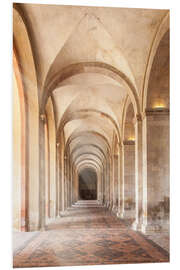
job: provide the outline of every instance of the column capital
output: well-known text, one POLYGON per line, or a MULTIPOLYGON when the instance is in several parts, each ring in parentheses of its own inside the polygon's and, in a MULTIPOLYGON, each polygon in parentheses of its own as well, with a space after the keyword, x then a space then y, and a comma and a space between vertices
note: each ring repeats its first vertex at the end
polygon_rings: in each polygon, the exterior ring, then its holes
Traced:
POLYGON ((143 114, 144 116, 148 116, 163 115, 169 115, 169 108, 146 108, 145 112, 143 114))
POLYGON ((56 144, 57 149, 58 148, 60 147, 60 143, 58 141, 56 144))
POLYGON ((46 120, 46 115, 42 113, 41 115, 40 113, 40 119, 45 125, 47 118, 46 120))
POLYGON ((136 114, 136 115, 133 119, 133 121, 132 121, 134 125, 138 123, 138 122, 142 122, 143 118, 142 114, 136 114))
POLYGON ((125 145, 135 145, 135 140, 124 140, 123 143, 125 145))
POLYGON ((123 142, 118 142, 117 144, 119 147, 120 148, 124 147, 123 146, 123 142))

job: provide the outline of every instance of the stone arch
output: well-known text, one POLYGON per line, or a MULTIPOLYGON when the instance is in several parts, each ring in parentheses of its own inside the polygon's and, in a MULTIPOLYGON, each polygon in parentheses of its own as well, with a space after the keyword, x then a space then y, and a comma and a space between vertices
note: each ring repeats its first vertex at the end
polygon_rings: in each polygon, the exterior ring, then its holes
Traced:
POLYGON ((152 53, 149 66, 147 70, 147 76, 143 96, 143 110, 144 114, 143 127, 143 162, 144 160, 143 169, 143 182, 144 186, 143 191, 143 197, 145 198, 143 202, 143 220, 142 231, 145 232, 156 225, 163 230, 167 230, 168 226, 168 218, 169 212, 168 208, 169 196, 169 13, 168 13, 159 28, 157 33, 158 37, 155 37, 152 53), (157 208, 156 212, 153 211, 157 208))
POLYGON ((28 178, 27 171, 27 163, 26 134, 26 126, 27 122, 26 117, 26 106, 24 94, 24 90, 21 77, 21 73, 18 64, 14 48, 13 53, 13 103, 14 101, 13 108, 13 115, 14 119, 13 123, 13 138, 14 142, 13 144, 14 148, 13 153, 13 158, 14 162, 13 167, 13 173, 14 177, 13 182, 13 207, 14 205, 13 227, 18 230, 23 231, 27 231, 27 221, 28 215, 27 208, 28 196, 27 187, 28 181, 27 176, 28 178), (19 194, 15 194, 16 191, 19 194))
MULTIPOLYGON (((84 168, 89 168, 90 166, 94 168, 96 171, 98 184, 98 188, 99 190, 100 178, 100 174, 102 169, 101 168, 100 164, 96 162, 95 161, 94 159, 90 159, 86 160, 82 159, 84 160, 80 160, 77 162, 75 171, 76 171, 74 182, 75 182, 74 186, 77 191, 76 192, 76 198, 78 198, 78 176, 79 170, 84 168)), ((97 195, 98 197, 98 194, 97 195)))
POLYGON ((96 164, 90 160, 87 161, 83 160, 81 161, 79 161, 77 165, 77 170, 76 168, 77 172, 78 173, 81 168, 87 168, 91 166, 92 167, 96 170, 97 174, 99 169, 100 171, 101 168, 99 164, 96 164))
POLYGON ((135 143, 137 139, 136 137, 135 139, 135 129, 134 122, 135 118, 133 106, 129 98, 128 97, 124 106, 123 119, 123 152, 122 150, 123 158, 123 164, 124 168, 123 168, 124 190, 124 208, 126 215, 126 217, 130 218, 134 218, 135 216, 135 190, 136 186, 135 181, 135 143))
POLYGON ((72 113, 66 117, 65 118, 65 114, 61 121, 58 128, 57 133, 57 137, 58 137, 60 133, 68 122, 77 119, 82 119, 87 115, 85 114, 89 115, 90 113, 93 114, 103 117, 107 118, 111 122, 114 127, 115 130, 117 134, 118 140, 121 141, 120 132, 119 134, 119 129, 116 122, 115 121, 111 116, 103 112, 96 110, 87 110, 83 109, 85 110, 74 111, 76 112, 72 113))
POLYGON ((105 144, 107 147, 110 154, 111 152, 111 148, 108 141, 107 140, 103 135, 92 130, 93 131, 90 131, 78 132, 74 134, 70 137, 68 139, 65 146, 65 150, 66 152, 66 148, 70 145, 71 142, 80 136, 85 136, 91 134, 98 136, 105 144))
POLYGON ((101 158, 102 160, 105 159, 106 159, 106 157, 104 153, 100 147, 98 149, 98 147, 87 144, 83 145, 82 145, 78 147, 76 147, 70 152, 71 156, 71 159, 75 159, 73 158, 77 156, 77 154, 89 153, 96 154, 94 155, 98 154, 101 158))
POLYGON ((78 176, 78 185, 79 199, 83 199, 86 200, 90 199, 93 200, 97 200, 98 196, 98 175, 96 169, 92 168, 94 167, 86 166, 88 167, 81 167, 83 168, 79 169, 78 176))
POLYGON ((38 94, 37 79, 34 59, 33 56, 32 48, 27 29, 23 19, 21 15, 17 10, 13 8, 13 47, 15 51, 16 57, 18 64, 22 82, 26 107, 25 113, 24 115, 26 119, 25 131, 27 131, 25 138, 26 144, 25 148, 26 156, 26 164, 23 165, 27 168, 26 175, 26 186, 29 191, 28 196, 26 196, 26 215, 28 218, 23 222, 26 229, 24 230, 32 231, 38 229, 39 217, 39 212, 36 210, 39 209, 39 182, 36 180, 39 179, 39 101, 38 94), (32 130, 34 132, 27 132, 32 130), (31 147, 32 145, 37 147, 31 147))
POLYGON ((97 172, 98 168, 98 165, 94 165, 96 164, 89 162, 91 163, 86 162, 88 163, 85 162, 85 164, 83 160, 83 163, 81 160, 78 164, 78 166, 77 171, 80 172, 78 171, 82 168, 80 167, 84 168, 93 167, 97 172))
POLYGON ((123 141, 135 141, 135 137, 134 120, 134 112, 133 108, 132 103, 128 103, 130 104, 127 104, 124 116, 123 123, 123 141))
POLYGON ((84 153, 82 154, 77 157, 76 158, 74 162, 73 161, 73 166, 76 166, 76 164, 79 160, 83 159, 82 160, 84 159, 85 161, 85 156, 87 157, 86 160, 96 161, 96 163, 98 159, 98 164, 102 164, 103 165, 102 161, 101 163, 101 159, 97 154, 91 153, 92 154, 88 153, 84 153))
POLYGON ((118 160, 118 140, 116 135, 114 132, 113 136, 112 147, 112 182, 112 187, 111 191, 112 193, 111 195, 113 199, 112 209, 113 211, 117 211, 118 197, 118 165, 119 167, 118 160))
POLYGON ((152 69, 153 62, 158 48, 161 41, 166 32, 170 31, 169 30, 169 12, 168 12, 163 19, 160 24, 158 29, 157 30, 154 38, 152 44, 151 49, 149 55, 147 64, 144 78, 143 89, 141 95, 141 105, 144 113, 147 106, 148 84, 149 85, 150 74, 152 69))
POLYGON ((146 95, 146 110, 157 109, 168 109, 169 107, 169 29, 162 37, 153 60, 152 66, 149 78, 148 87, 146 95))
POLYGON ((91 72, 93 71, 94 72, 102 74, 108 76, 113 79, 120 83, 123 81, 124 84, 130 97, 134 107, 136 114, 140 114, 140 107, 139 100, 136 89, 133 84, 130 80, 123 72, 108 64, 100 62, 84 62, 80 63, 72 64, 64 68, 60 71, 58 71, 56 75, 52 78, 51 79, 49 83, 47 79, 46 80, 44 86, 44 94, 42 98, 41 109, 41 111, 43 111, 48 98, 51 94, 62 81, 76 74, 91 72))
POLYGON ((50 189, 48 193, 49 193, 49 213, 50 217, 55 217, 56 213, 56 191, 57 187, 56 178, 56 129, 55 122, 54 107, 51 98, 49 98, 47 103, 46 106, 46 121, 48 136, 48 141, 49 147, 48 145, 49 151, 49 189, 50 189))
POLYGON ((87 144, 83 144, 81 145, 77 145, 70 153, 71 156, 75 151, 85 147, 88 146, 90 146, 96 149, 101 152, 105 160, 107 158, 104 152, 99 146, 94 144, 90 144, 86 145, 87 144))

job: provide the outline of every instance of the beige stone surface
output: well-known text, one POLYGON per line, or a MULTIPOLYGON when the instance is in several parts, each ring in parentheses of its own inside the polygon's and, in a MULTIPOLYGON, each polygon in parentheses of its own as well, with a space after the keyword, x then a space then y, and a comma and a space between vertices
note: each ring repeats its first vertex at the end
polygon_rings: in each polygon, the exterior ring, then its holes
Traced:
POLYGON ((140 230, 144 233, 155 231, 168 231, 169 221, 169 10, 116 8, 63 6, 32 4, 14 4, 13 31, 14 42, 13 46, 14 54, 14 68, 15 72, 13 84, 14 99, 13 109, 14 119, 13 134, 14 152, 13 156, 14 162, 13 175, 14 190, 13 196, 17 198, 13 206, 14 216, 13 223, 14 229, 30 231, 44 230, 46 222, 64 215, 69 207, 79 199, 79 174, 82 170, 91 169, 95 170, 97 177, 97 196, 99 203, 115 213, 119 217, 130 220, 133 229, 140 230))

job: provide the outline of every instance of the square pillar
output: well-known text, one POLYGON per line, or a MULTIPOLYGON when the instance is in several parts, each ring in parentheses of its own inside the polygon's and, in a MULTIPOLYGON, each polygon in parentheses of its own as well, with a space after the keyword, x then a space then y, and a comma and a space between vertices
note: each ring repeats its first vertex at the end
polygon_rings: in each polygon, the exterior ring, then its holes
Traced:
POLYGON ((113 156, 113 164, 114 162, 113 169, 114 167, 113 172, 113 181, 114 179, 113 186, 113 210, 112 208, 113 212, 117 212, 118 208, 118 156, 117 154, 113 156))
POLYGON ((164 108, 164 109, 159 110, 154 109, 150 110, 146 110, 144 115, 143 126, 143 182, 144 186, 143 195, 143 221, 141 229, 144 233, 152 232, 157 231, 169 231, 169 110, 164 108))
POLYGON ((123 153, 124 155, 124 218, 128 218, 133 219, 135 218, 135 161, 134 163, 135 157, 135 141, 131 140, 125 140, 127 141, 123 141, 124 149, 123 153))
POLYGON ((124 214, 124 152, 124 148, 122 144, 120 142, 118 145, 118 208, 117 217, 122 218, 123 218, 124 214))
POLYGON ((134 120, 135 132, 135 201, 136 204, 135 209, 136 212, 135 217, 135 221, 133 224, 132 228, 135 230, 141 230, 142 220, 143 209, 142 205, 143 201, 143 158, 142 139, 142 117, 139 115, 137 115, 134 120))

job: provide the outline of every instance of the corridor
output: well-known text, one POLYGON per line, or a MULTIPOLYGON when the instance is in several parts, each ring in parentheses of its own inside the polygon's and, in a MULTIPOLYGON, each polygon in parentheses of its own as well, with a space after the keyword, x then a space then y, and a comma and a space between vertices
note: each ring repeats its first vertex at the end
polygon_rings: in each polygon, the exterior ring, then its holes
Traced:
POLYGON ((53 266, 67 266, 84 265, 113 264, 132 263, 167 262, 169 259, 169 253, 147 237, 140 233, 134 231, 122 220, 117 218, 106 209, 94 201, 80 202, 80 201, 68 209, 64 216, 48 224, 45 232, 31 233, 26 233, 31 235, 19 248, 14 251, 14 267, 53 266))
POLYGON ((14 266, 18 267, 132 263, 169 261, 169 205, 170 201, 169 186, 169 117, 170 113, 169 100, 169 40, 170 36, 169 21, 169 10, 115 8, 14 3, 13 8, 13 208, 14 266))

